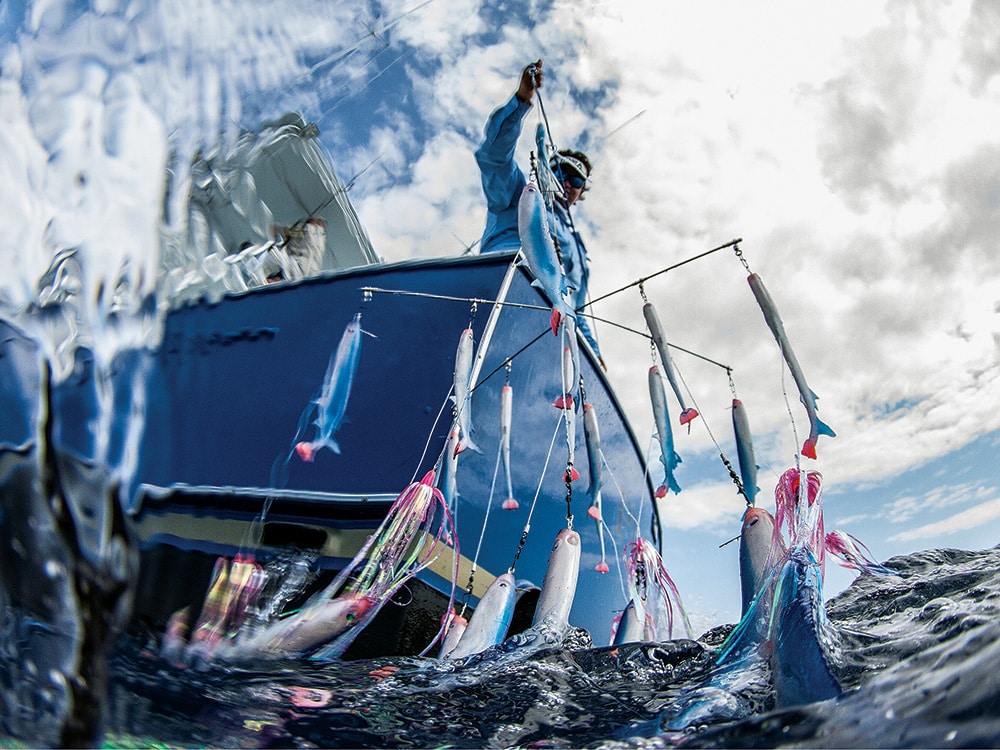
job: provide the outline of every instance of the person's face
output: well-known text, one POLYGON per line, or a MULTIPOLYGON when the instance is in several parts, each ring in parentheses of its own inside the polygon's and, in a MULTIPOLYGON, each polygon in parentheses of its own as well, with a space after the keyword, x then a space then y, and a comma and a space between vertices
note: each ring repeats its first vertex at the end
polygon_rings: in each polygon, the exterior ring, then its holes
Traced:
POLYGON ((564 168, 564 173, 563 186, 565 193, 568 206, 572 206, 580 197, 584 191, 585 182, 584 178, 577 174, 575 171, 564 168))

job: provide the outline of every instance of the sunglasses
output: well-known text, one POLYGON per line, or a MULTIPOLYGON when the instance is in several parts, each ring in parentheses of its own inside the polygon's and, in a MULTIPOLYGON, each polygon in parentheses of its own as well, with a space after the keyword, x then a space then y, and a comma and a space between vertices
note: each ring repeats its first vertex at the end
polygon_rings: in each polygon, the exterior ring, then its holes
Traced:
POLYGON ((577 175, 571 175, 569 176, 564 176, 564 180, 573 188, 578 189, 582 189, 586 183, 586 179, 577 175))

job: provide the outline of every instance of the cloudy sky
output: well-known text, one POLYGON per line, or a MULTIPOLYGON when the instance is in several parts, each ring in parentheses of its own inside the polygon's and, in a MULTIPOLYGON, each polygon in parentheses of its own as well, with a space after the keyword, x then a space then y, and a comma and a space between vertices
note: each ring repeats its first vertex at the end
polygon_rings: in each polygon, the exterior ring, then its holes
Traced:
MULTIPOLYGON (((111 189, 129 204, 92 241, 153 257, 157 173, 168 167, 183 180, 182 155, 292 108, 319 124, 321 137, 352 197, 378 251, 387 261, 461 253, 478 239, 485 219, 474 152, 488 113, 511 95, 523 65, 540 57, 547 71, 542 96, 555 145, 586 149, 595 165, 593 188, 574 214, 588 241, 594 299, 737 237, 748 266, 765 280, 811 388, 820 396, 820 415, 839 435, 820 439, 818 461, 805 461, 825 475, 827 523, 863 538, 879 558, 939 546, 982 548, 1000 541, 1000 281, 1000 128, 1000 5, 990 0, 858 0, 833 3, 765 2, 535 1, 409 0, 357 3, 170 0, 145 3, 6 3, 0 11, 3 193, 9 210, 6 253, 30 276, 24 249, 88 231, 65 217, 83 215, 101 180, 68 188, 80 160, 100 163, 111 189), (100 135, 73 145, 71 132, 100 135)), ((748 409, 760 468, 761 505, 770 506, 775 478, 792 463, 808 428, 792 382, 747 285, 745 268, 729 249, 656 277, 644 286, 674 344, 731 367, 736 392, 748 409)), ((733 394, 723 368, 679 351, 673 359, 704 418, 676 437, 683 491, 663 502, 667 563, 700 621, 731 618, 738 605, 734 546, 717 546, 738 532, 742 504, 718 457, 720 448, 734 462, 729 407, 733 394), (705 567, 718 574, 719 585, 704 589, 705 567)), ((609 370, 642 442, 653 434, 644 382, 650 348, 640 337, 599 321, 596 328, 609 370)), ((641 297, 634 288, 594 304, 592 314, 641 331, 641 297)), ((179 223, 179 190, 168 199, 168 229, 179 223)), ((532 131, 541 114, 537 106, 525 122, 532 131)), ((831 574, 832 590, 851 578, 831 574)), ((530 135, 519 156, 527 165, 530 135)))

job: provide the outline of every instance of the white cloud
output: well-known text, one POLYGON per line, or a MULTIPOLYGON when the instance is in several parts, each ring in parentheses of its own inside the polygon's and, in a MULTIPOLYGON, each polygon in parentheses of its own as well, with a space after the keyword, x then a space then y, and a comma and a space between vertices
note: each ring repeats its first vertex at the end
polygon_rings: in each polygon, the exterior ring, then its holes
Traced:
POLYGON ((907 542, 924 539, 933 539, 937 537, 952 535, 972 529, 1000 518, 1000 497, 995 497, 943 520, 906 530, 889 537, 888 541, 902 541, 907 542))

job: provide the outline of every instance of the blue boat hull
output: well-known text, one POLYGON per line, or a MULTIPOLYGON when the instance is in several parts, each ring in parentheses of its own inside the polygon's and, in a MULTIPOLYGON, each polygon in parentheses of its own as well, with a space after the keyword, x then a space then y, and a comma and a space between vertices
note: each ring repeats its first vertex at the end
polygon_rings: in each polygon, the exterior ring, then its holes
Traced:
MULTIPOLYGON (((524 269, 514 266, 511 253, 364 267, 186 306, 170 313, 150 370, 145 431, 129 503, 143 557, 136 614, 160 628, 171 610, 203 594, 213 556, 252 551, 262 558, 291 546, 311 550, 329 571, 344 567, 379 523, 397 493, 437 463, 451 425, 450 391, 460 333, 471 325, 478 350, 489 339, 475 378, 471 409, 475 440, 483 453, 463 452, 458 463, 456 520, 460 552, 459 597, 468 580, 489 503, 492 507, 469 602, 473 607, 494 578, 514 564, 530 506, 537 493, 537 505, 514 571, 519 582, 541 586, 553 537, 567 525, 567 505, 584 544, 579 585, 570 623, 588 629, 598 645, 608 641, 614 616, 625 604, 614 560, 617 551, 611 537, 606 537, 611 574, 595 572, 601 551, 596 523, 587 516, 589 481, 581 415, 577 419, 576 465, 582 475, 569 493, 563 480, 567 448, 553 401, 560 395, 561 341, 548 331, 549 309, 524 269), (316 395, 346 325, 360 311, 364 332, 359 365, 343 422, 334 436, 342 452, 321 450, 309 464, 292 451, 302 413, 316 395), (500 510, 507 488, 497 475, 501 387, 508 382, 514 390, 511 448, 514 495, 521 504, 517 511, 500 510)), ((601 426, 602 446, 617 486, 604 492, 604 519, 619 549, 637 532, 622 504, 652 523, 640 533, 657 539, 659 531, 652 491, 635 437, 594 355, 581 343, 581 366, 587 401, 594 406, 601 426)), ((72 383, 58 387, 54 401, 64 404, 62 441, 87 456, 87 414, 94 406, 81 401, 72 383)), ((425 618, 435 626, 452 585, 450 555, 443 555, 412 589, 428 602, 425 618)), ((10 423, 26 433, 31 419, 10 423)), ((530 621, 530 612, 519 612, 514 619, 530 621)), ((522 596, 522 609, 534 600, 522 596)))

